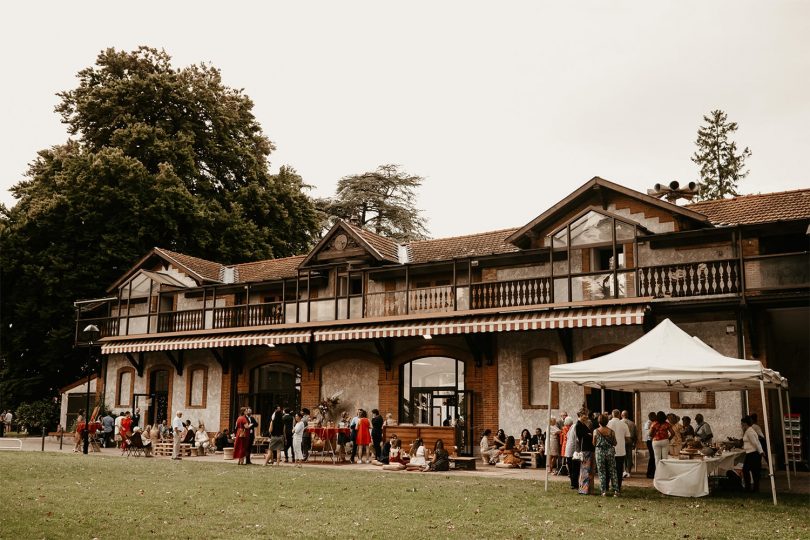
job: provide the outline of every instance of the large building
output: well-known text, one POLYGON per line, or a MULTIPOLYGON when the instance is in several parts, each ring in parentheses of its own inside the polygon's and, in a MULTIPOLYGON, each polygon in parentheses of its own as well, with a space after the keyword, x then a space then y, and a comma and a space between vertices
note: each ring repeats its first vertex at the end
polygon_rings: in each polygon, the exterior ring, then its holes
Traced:
MULTIPOLYGON (((792 411, 803 413, 804 431, 810 406, 808 331, 810 327, 810 265, 808 261, 810 190, 757 195, 678 206, 595 177, 529 223, 518 228, 402 244, 339 221, 307 255, 228 266, 155 247, 108 288, 108 298, 77 302, 77 344, 86 344, 81 330, 91 323, 100 327, 102 359, 98 393, 108 407, 120 411, 141 407, 148 424, 168 418, 177 410, 212 429, 231 425, 240 406, 249 405, 266 420, 274 405, 313 408, 322 399, 338 395, 335 411, 378 408, 402 423, 444 426, 462 449, 472 453, 481 429, 501 427, 515 436, 523 428, 545 427, 549 365, 592 358, 626 346, 666 317, 727 356, 756 358, 791 379, 792 411)), ((692 416, 701 411, 719 436, 738 435, 740 414, 761 408, 758 395, 738 392, 672 393, 642 394, 632 415, 661 410, 692 416)), ((552 412, 602 408, 600 392, 575 386, 552 387, 552 412)), ((633 394, 607 391, 605 408, 634 409, 633 394)))

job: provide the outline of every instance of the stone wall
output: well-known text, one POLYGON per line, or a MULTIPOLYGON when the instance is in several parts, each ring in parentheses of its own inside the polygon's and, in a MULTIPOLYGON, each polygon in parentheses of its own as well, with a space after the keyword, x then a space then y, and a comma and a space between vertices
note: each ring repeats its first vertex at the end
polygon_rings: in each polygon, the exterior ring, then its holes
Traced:
POLYGON ((352 417, 357 408, 362 408, 369 412, 373 409, 379 407, 378 365, 369 361, 347 357, 321 367, 321 397, 328 397, 341 392, 337 415, 342 411, 348 411, 352 417))

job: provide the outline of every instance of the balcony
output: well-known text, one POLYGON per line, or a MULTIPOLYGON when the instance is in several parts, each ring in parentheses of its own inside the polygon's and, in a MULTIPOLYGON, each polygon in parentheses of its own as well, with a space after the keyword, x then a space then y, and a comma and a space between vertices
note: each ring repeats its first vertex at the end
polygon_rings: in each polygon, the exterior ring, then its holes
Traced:
MULTIPOLYGON (((198 309, 189 303, 188 309, 146 313, 146 304, 136 312, 116 317, 78 319, 78 328, 93 323, 100 328, 102 337, 267 326, 321 321, 374 319, 398 316, 477 310, 517 308, 567 302, 571 288, 573 301, 633 297, 652 297, 660 299, 682 299, 742 294, 742 276, 739 259, 720 260, 653 266, 597 274, 530 278, 383 291, 337 297, 304 299, 231 306, 214 305, 210 300, 198 309)), ((807 252, 750 257, 744 260, 746 290, 757 294, 761 291, 810 287, 810 266, 807 252)), ((117 312, 116 300, 111 300, 110 313, 117 312)))

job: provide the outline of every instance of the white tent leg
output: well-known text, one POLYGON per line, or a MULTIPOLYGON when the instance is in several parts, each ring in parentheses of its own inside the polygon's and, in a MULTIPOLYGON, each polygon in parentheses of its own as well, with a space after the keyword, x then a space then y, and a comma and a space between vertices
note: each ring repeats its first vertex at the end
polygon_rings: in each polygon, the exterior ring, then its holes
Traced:
POLYGON ((635 471, 639 470, 637 455, 639 435, 641 428, 642 424, 638 422, 639 417, 640 417, 638 401, 639 393, 638 391, 633 391, 633 405, 632 418, 635 423, 636 429, 636 439, 634 444, 633 453, 633 460, 632 465, 635 471))
POLYGON ((779 413, 782 431, 783 439, 783 445, 785 458, 786 472, 787 481, 789 491, 791 488, 791 484, 789 470, 788 454, 787 445, 787 437, 784 418, 782 398, 782 391, 781 386, 778 388, 779 406, 779 413))
POLYGON ((600 414, 605 411, 605 389, 603 386, 601 389, 601 409, 599 412, 600 414))
POLYGON ((549 378, 548 387, 548 402, 547 415, 546 428, 545 447, 544 451, 546 456, 545 479, 545 491, 548 492, 548 481, 550 461, 550 455, 549 457, 548 452, 550 437, 550 421, 551 415, 552 393, 552 382, 549 378))
MULTIPOLYGON (((793 434, 792 425, 792 415, 790 399, 789 387, 786 391, 786 399, 788 412, 788 416, 791 420, 791 438, 793 434)), ((793 456, 793 476, 796 477, 797 473, 795 454, 793 456)), ((789 469, 789 465, 786 463, 786 469, 789 469)))
POLYGON ((764 385, 764 381, 760 378, 760 388, 765 426, 766 443, 767 449, 766 448, 768 467, 772 492, 772 496, 774 505, 777 505, 777 499, 775 485, 775 481, 773 473, 773 457, 771 453, 771 445, 768 415, 765 389, 764 385))

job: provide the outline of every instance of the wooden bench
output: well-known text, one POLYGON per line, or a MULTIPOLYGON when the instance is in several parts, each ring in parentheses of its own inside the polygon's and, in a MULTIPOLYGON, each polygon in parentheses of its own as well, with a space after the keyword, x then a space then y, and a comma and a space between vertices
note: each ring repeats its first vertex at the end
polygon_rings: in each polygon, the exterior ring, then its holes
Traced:
POLYGON ((0 450, 17 450, 21 451, 22 447, 22 443, 21 439, 14 438, 10 438, 2 437, 0 440, 0 450))
POLYGON ((432 451, 438 439, 442 439, 445 445, 445 448, 451 456, 456 455, 455 436, 455 428, 451 427, 439 427, 415 425, 399 425, 395 426, 384 426, 383 441, 387 441, 393 433, 402 441, 402 449, 407 452, 410 448, 412 442, 418 438, 422 439, 423 444, 427 450, 432 451))
POLYGON ((472 457, 451 456, 449 459, 452 464, 454 464, 455 469, 462 470, 476 470, 476 462, 478 458, 472 457))

